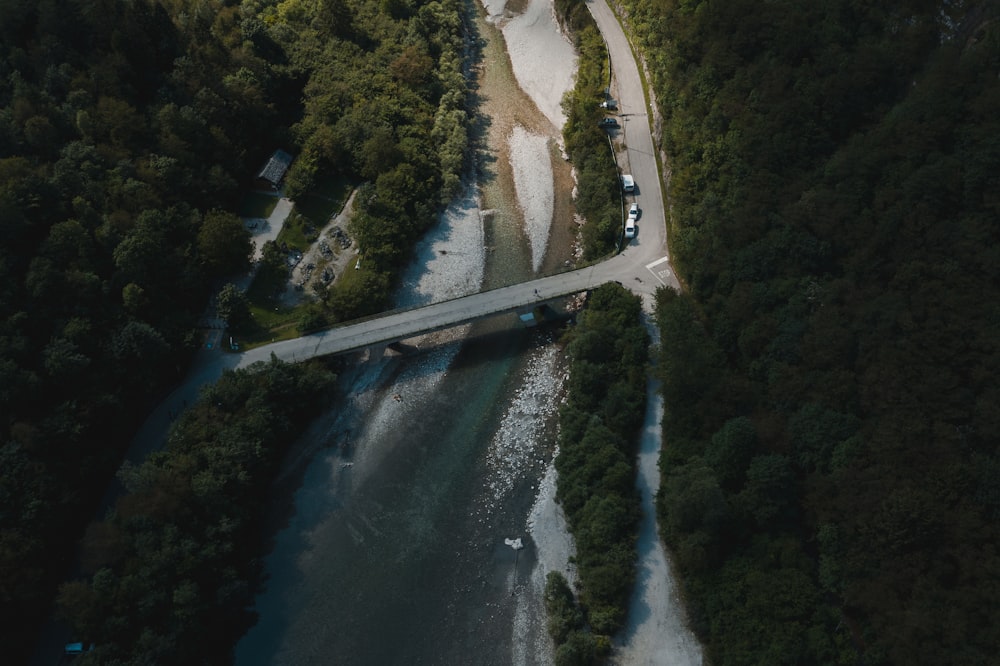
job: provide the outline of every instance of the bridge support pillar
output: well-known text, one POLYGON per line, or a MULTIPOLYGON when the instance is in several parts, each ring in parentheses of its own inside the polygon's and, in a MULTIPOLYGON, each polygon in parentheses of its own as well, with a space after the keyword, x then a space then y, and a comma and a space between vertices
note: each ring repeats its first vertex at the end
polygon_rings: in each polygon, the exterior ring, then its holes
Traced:
POLYGON ((419 350, 419 345, 407 344, 401 341, 396 342, 390 343, 386 346, 390 352, 403 356, 407 356, 419 350))
POLYGON ((376 362, 382 359, 388 345, 384 343, 370 346, 366 349, 367 357, 364 362, 376 362))

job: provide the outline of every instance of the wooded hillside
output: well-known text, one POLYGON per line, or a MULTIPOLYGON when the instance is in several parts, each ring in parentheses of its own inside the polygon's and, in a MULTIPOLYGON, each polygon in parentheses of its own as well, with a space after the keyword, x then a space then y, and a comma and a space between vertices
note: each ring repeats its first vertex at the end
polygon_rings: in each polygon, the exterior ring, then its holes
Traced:
POLYGON ((16 663, 21 650, 31 650, 38 620, 47 608, 58 576, 67 575, 77 539, 118 464, 124 444, 158 391, 182 372, 194 340, 190 326, 203 307, 213 278, 248 266, 249 242, 239 220, 222 210, 235 210, 240 183, 265 146, 256 145, 277 117, 267 91, 272 78, 265 62, 243 45, 236 7, 180 15, 181 6, 138 2, 43 2, 0 2, 0 362, 0 635, 16 663), (223 243, 198 243, 217 231, 223 243))
POLYGON ((680 567, 695 624, 715 664, 981 664, 995 661, 1000 642, 999 577, 1000 458, 998 454, 1000 335, 1000 29, 995 4, 983 2, 702 2, 626 1, 630 23, 649 62, 664 122, 661 140, 670 164, 671 243, 688 294, 661 297, 662 369, 666 404, 661 516, 664 533, 680 567))
POLYGON ((185 370, 190 354, 202 342, 192 326, 221 279, 248 268, 250 244, 235 211, 258 168, 277 146, 298 155, 286 183, 290 195, 304 194, 333 176, 364 184, 356 230, 366 258, 365 274, 343 292, 331 293, 329 305, 342 317, 379 305, 388 293, 399 260, 457 182, 467 144, 466 92, 462 69, 461 11, 453 0, 423 2, 207 0, 0 0, 0 468, 0 641, 14 651, 4 658, 20 663, 62 577, 70 573, 75 544, 119 464, 124 447, 151 404, 185 370))

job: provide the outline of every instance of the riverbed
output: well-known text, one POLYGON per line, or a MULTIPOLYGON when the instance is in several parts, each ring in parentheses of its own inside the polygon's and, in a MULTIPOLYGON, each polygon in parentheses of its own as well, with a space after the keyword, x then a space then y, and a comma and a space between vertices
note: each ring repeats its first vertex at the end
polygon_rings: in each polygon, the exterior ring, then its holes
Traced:
MULTIPOLYGON (((265 566, 270 580, 256 602, 259 622, 236 647, 238 664, 420 664, 424 663, 551 664, 551 643, 545 633, 539 579, 551 567, 569 571, 571 544, 553 494, 554 425, 566 372, 552 329, 526 330, 509 315, 408 342, 405 352, 378 359, 355 358, 347 364, 340 380, 344 394, 295 446, 275 490, 275 538, 265 566)), ((570 172, 560 153, 557 121, 542 111, 557 109, 563 91, 550 87, 537 101, 524 93, 506 56, 496 23, 513 35, 524 25, 533 30, 552 16, 529 3, 523 23, 510 16, 477 21, 484 52, 478 70, 479 111, 486 120, 472 183, 419 246, 396 300, 398 306, 420 304, 514 282, 573 262, 572 223, 553 224, 554 217, 572 220, 570 172)), ((565 86, 573 84, 571 48, 565 86)))

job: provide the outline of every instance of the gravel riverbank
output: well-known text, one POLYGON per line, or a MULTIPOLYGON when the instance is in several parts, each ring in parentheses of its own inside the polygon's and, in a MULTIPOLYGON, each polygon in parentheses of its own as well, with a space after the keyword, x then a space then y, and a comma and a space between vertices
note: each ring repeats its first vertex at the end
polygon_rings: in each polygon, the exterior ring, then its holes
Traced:
MULTIPOLYGON (((566 377, 562 355, 550 341, 499 321, 454 329, 406 342, 420 353, 351 363, 343 374, 344 398, 297 446, 282 483, 294 489, 267 562, 269 588, 257 599, 260 621, 237 648, 237 664, 324 664, 333 653, 339 663, 410 663, 553 664, 554 655, 545 627, 543 592, 546 573, 558 569, 572 579, 573 544, 555 497, 552 427, 566 377)), ((551 0, 530 0, 520 15, 507 11, 505 3, 485 3, 491 23, 502 31, 511 63, 503 65, 503 43, 491 35, 478 84, 487 133, 476 177, 417 247, 415 260, 406 270, 394 305, 405 307, 443 300, 528 277, 572 260, 572 209, 569 197, 570 170, 560 156, 561 98, 571 86, 576 57, 552 16, 551 0)), ((663 653, 642 637, 662 610, 643 600, 646 610, 617 643, 622 663, 653 663, 663 653)), ((649 568, 644 594, 663 572, 649 568)))

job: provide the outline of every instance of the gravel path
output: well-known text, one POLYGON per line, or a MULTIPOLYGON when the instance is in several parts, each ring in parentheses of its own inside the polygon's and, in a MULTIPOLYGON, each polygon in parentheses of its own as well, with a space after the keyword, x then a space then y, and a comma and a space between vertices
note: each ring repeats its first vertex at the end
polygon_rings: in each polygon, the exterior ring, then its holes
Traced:
MULTIPOLYGON (((661 429, 663 403, 658 381, 650 378, 647 385, 647 408, 638 457, 637 485, 640 492, 643 513, 637 545, 639 556, 635 589, 630 603, 627 626, 614 642, 613 663, 622 666, 650 665, 698 666, 703 663, 702 649, 696 638, 687 626, 686 614, 668 558, 659 535, 655 515, 655 496, 660 484, 658 461, 662 440, 661 429)), ((647 320, 647 328, 654 337, 657 333, 655 326, 647 320)))
POLYGON ((263 246, 267 241, 276 240, 288 215, 292 210, 294 203, 286 198, 280 197, 268 218, 247 218, 245 222, 251 234, 251 238, 254 245, 254 260, 260 260, 263 246))

